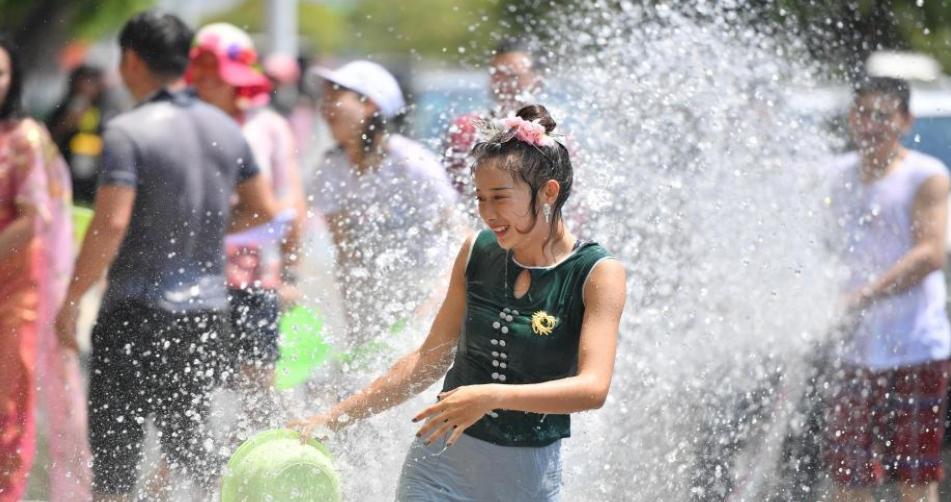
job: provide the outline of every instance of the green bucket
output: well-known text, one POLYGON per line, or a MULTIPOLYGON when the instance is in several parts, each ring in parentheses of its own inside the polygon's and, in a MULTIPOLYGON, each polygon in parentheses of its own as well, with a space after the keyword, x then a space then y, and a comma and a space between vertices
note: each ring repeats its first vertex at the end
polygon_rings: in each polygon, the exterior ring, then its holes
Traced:
POLYGON ((94 214, 93 210, 85 207, 77 206, 72 206, 72 220, 74 241, 77 245, 81 244, 94 214))
MULTIPOLYGON (((308 380, 315 369, 329 360, 336 360, 353 365, 364 362, 373 356, 389 349, 389 345, 382 340, 372 340, 347 352, 342 352, 336 349, 322 337, 324 321, 318 310, 298 305, 283 314, 279 322, 280 342, 280 356, 275 367, 275 387, 280 390, 288 390, 308 380)), ((406 329, 408 322, 404 319, 396 322, 389 329, 389 336, 397 335, 406 329)))
POLYGON ((280 390, 286 390, 292 388, 308 379, 315 368, 319 367, 331 354, 332 346, 322 338, 321 334, 324 323, 322 316, 317 311, 298 305, 293 307, 283 314, 279 322, 280 340, 280 355, 275 368, 275 386, 280 390))
POLYGON ((339 475, 332 463, 330 451, 322 444, 312 439, 303 444, 297 432, 287 429, 276 429, 259 433, 242 444, 234 453, 228 463, 226 471, 222 479, 221 502, 263 502, 270 501, 293 502, 338 502, 342 499, 339 475))

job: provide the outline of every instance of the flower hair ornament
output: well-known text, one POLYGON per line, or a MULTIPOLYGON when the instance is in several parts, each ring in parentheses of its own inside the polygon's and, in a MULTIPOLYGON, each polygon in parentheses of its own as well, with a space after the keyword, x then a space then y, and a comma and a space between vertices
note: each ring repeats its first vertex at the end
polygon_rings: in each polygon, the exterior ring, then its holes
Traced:
POLYGON ((502 144, 514 139, 536 147, 550 147, 555 146, 556 142, 554 138, 547 133, 545 127, 541 124, 539 119, 529 121, 513 115, 502 118, 476 121, 479 140, 485 142, 502 144))

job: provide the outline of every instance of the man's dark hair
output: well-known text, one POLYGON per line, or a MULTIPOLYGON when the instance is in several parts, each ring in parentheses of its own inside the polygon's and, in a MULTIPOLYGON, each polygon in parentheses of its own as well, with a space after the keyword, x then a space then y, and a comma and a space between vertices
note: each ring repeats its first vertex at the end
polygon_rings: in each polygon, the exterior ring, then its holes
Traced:
POLYGON ((79 84, 82 80, 89 79, 101 80, 104 75, 102 69, 98 67, 86 64, 82 64, 71 70, 68 80, 68 87, 71 93, 74 93, 79 84))
POLYGON ((853 99, 857 100, 862 97, 871 94, 877 94, 891 97, 899 101, 899 110, 906 115, 910 113, 910 88, 908 82, 902 79, 887 77, 864 77, 857 81, 854 86, 853 99))
POLYGON ((5 98, 0 105, 0 120, 4 120, 16 117, 20 115, 22 111, 22 73, 18 54, 11 41, 7 36, 0 34, 0 49, 7 53, 10 63, 10 84, 5 98))
POLYGON ((154 74, 164 77, 178 77, 183 74, 188 64, 188 56, 193 36, 192 30, 180 19, 174 15, 155 10, 148 10, 134 16, 123 27, 119 35, 120 48, 134 51, 154 74))

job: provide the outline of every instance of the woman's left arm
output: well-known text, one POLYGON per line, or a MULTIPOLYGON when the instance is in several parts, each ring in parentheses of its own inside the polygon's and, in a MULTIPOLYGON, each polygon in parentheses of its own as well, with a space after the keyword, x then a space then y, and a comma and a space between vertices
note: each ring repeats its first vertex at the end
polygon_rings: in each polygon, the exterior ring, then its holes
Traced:
POLYGON ((612 258, 595 265, 583 293, 586 307, 580 337, 577 375, 541 383, 516 385, 490 384, 465 386, 440 394, 439 402, 425 409, 415 417, 414 421, 428 419, 417 435, 431 441, 452 430, 448 443, 453 443, 463 431, 494 409, 502 409, 544 414, 564 414, 600 408, 607 397, 613 373, 619 325, 626 298, 626 277, 622 264, 612 258))
POLYGON ((585 301, 585 313, 581 330, 578 359, 578 371, 575 376, 536 384, 514 385, 500 385, 497 408, 544 414, 562 414, 600 408, 606 399, 612 379, 620 320, 626 300, 626 276, 621 262, 611 259, 603 261, 595 267, 583 292, 585 301))

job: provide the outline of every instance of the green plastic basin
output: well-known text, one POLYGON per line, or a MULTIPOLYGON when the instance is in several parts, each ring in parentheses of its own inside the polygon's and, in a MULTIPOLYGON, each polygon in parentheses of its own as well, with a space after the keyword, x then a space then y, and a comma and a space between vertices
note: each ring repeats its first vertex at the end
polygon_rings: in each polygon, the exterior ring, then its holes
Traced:
POLYGON ((276 429, 262 432, 249 439, 236 450, 229 461, 222 481, 221 502, 339 502, 341 498, 340 480, 328 449, 318 441, 312 439, 305 443, 301 443, 298 432, 287 429, 276 429))

